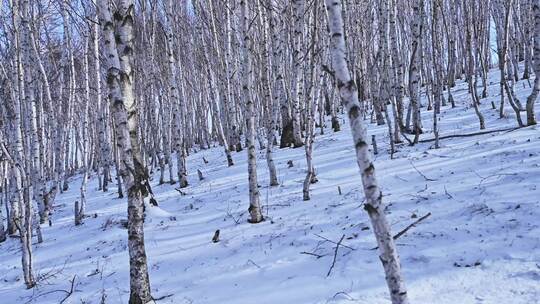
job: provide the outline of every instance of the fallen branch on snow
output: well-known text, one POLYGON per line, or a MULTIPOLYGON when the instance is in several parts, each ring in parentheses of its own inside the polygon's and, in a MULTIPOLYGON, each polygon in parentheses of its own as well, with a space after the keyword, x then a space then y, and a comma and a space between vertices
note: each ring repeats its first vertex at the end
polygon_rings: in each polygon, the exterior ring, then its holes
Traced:
POLYGON ((429 178, 420 171, 419 171, 412 161, 410 161, 411 166, 413 167, 415 171, 421 175, 426 181, 437 181, 434 179, 429 178))
MULTIPOLYGON (((487 134, 501 132, 509 131, 509 132, 517 130, 528 126, 524 126, 522 127, 516 127, 501 129, 491 130, 487 131, 483 131, 472 133, 462 134, 458 134, 442 136, 439 137, 439 140, 447 139, 451 138, 455 138, 470 137, 474 136, 487 134)), ((418 141, 421 143, 425 143, 435 141, 435 137, 431 139, 426 139, 418 141)))
MULTIPOLYGON (((323 239, 334 244, 339 244, 338 243, 336 243, 336 242, 329 239, 318 234, 313 234, 316 235, 318 237, 323 239)), ((341 244, 338 245, 340 245, 340 246, 353 250, 353 251, 357 249, 341 244)))
POLYGON ((444 187, 445 193, 449 199, 453 199, 453 197, 447 190, 445 185, 444 187))
POLYGON ((69 292, 64 290, 64 292, 67 292, 66 296, 58 303, 62 304, 71 296, 74 291, 74 287, 76 276, 75 274, 71 281, 71 286, 69 292))
POLYGON ((330 276, 332 269, 334 268, 337 256, 338 250, 345 236, 345 234, 343 234, 340 240, 336 244, 333 260, 332 265, 331 265, 327 274, 327 277, 330 276))
POLYGON ((342 295, 347 298, 348 301, 356 301, 358 300, 354 298, 347 293, 343 291, 341 291, 334 294, 335 295, 331 298, 334 299, 338 296, 341 295, 342 295))
POLYGON ((153 301, 159 301, 173 296, 175 294, 168 294, 157 298, 153 298, 153 301))
MULTIPOLYGON (((417 220, 395 235, 393 237, 394 240, 398 239, 400 237, 405 234, 408 230, 414 227, 421 222, 427 218, 431 215, 431 212, 428 212, 427 214, 421 217, 417 220)), ((375 250, 379 248, 378 246, 373 248, 370 250, 375 250)))
POLYGON ((500 173, 498 174, 494 174, 484 177, 482 177, 481 181, 478 185, 478 186, 482 185, 483 182, 488 179, 493 177, 510 176, 515 176, 519 174, 515 173, 500 173))
POLYGON ((54 290, 43 293, 40 294, 35 297, 33 297, 28 301, 25 303, 29 303, 35 300, 40 297, 50 294, 58 292, 62 292, 66 294, 65 297, 58 303, 62 304, 72 295, 75 290, 75 285, 76 275, 74 275, 74 277, 70 280, 71 286, 69 291, 67 290, 62 289, 54 290))
POLYGON ((184 196, 188 194, 184 192, 178 188, 173 188, 181 194, 181 196, 184 196))
POLYGON ((302 254, 310 255, 314 256, 318 259, 323 257, 327 255, 322 255, 311 252, 308 252, 304 251, 299 253, 302 254))
POLYGON ((249 259, 248 260, 247 262, 252 264, 257 267, 257 268, 262 269, 262 267, 255 263, 253 260, 249 259))

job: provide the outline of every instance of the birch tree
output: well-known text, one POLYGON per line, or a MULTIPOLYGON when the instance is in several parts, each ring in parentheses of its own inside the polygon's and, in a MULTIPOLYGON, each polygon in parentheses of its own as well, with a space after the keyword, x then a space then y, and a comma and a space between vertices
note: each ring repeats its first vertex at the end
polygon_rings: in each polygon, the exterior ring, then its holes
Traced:
POLYGON ((109 90, 109 98, 112 106, 117 144, 121 160, 120 173, 125 183, 128 194, 128 245, 130 264, 130 304, 144 304, 152 302, 144 240, 144 197, 147 193, 148 174, 142 163, 138 135, 137 109, 132 85, 134 78, 132 66, 133 54, 133 16, 134 4, 129 0, 118 0, 113 21, 109 7, 108 0, 98 0, 98 12, 103 35, 105 56, 107 60, 107 83, 109 90))
POLYGON ((330 49, 332 61, 332 65, 335 75, 340 96, 348 115, 357 158, 357 162, 359 167, 366 201, 364 208, 370 217, 380 253, 380 259, 384 268, 391 299, 393 304, 403 304, 408 303, 407 292, 402 278, 399 259, 385 211, 385 207, 382 201, 382 193, 378 185, 374 167, 368 147, 367 131, 363 121, 355 82, 351 77, 348 67, 344 33, 344 25, 342 15, 342 6, 340 0, 326 0, 330 34, 330 49))
POLYGON ((302 51, 301 49, 303 45, 304 35, 304 24, 305 4, 305 0, 291 0, 293 15, 293 24, 292 46, 293 46, 292 55, 293 63, 292 61, 293 88, 292 118, 293 134, 293 144, 295 148, 300 147, 304 145, 301 134, 300 109, 301 103, 304 98, 304 80, 303 76, 304 74, 302 62, 302 51))
POLYGON ((257 177, 257 163, 255 145, 255 117, 253 100, 249 89, 250 85, 250 78, 251 72, 248 45, 251 41, 248 26, 249 25, 248 6, 246 0, 241 0, 239 4, 240 8, 239 23, 239 29, 243 39, 240 40, 241 50, 241 61, 240 68, 242 92, 246 110, 245 120, 246 124, 246 144, 248 167, 249 205, 250 223, 258 223, 264 220, 261 210, 257 177))
POLYGON ((414 135, 414 143, 418 143, 419 136, 422 132, 419 102, 420 94, 420 87, 419 68, 421 53, 421 37, 423 30, 422 18, 424 7, 424 0, 413 0, 413 17, 412 34, 413 38, 412 43, 412 48, 409 71, 409 79, 410 109, 412 112, 413 129, 412 131, 414 135))
POLYGON ((28 58, 23 57, 28 53, 28 44, 27 37, 21 38, 21 34, 17 29, 21 29, 26 32, 28 30, 29 4, 27 0, 20 1, 20 8, 16 0, 13 0, 11 4, 13 14, 12 18, 14 33, 13 33, 15 45, 18 88, 19 97, 14 99, 9 112, 12 133, 11 138, 12 151, 14 155, 11 157, 6 149, 3 152, 8 158, 11 165, 10 180, 13 206, 12 209, 14 213, 14 225, 20 236, 23 274, 25 284, 28 289, 34 287, 36 283, 33 272, 32 228, 32 221, 33 211, 31 199, 31 194, 29 182, 29 162, 24 163, 24 147, 21 124, 21 106, 24 102, 28 102, 25 88, 31 85, 31 78, 24 75, 29 72, 24 70, 29 68, 28 58), (25 40, 22 44, 19 42, 25 40))
POLYGON ((536 76, 533 89, 530 95, 528 96, 526 104, 527 121, 527 125, 536 125, 536 119, 534 109, 534 104, 540 92, 540 2, 537 0, 532 0, 532 10, 534 14, 534 24, 533 39, 534 43, 533 54, 533 65, 532 63, 533 70, 536 76))

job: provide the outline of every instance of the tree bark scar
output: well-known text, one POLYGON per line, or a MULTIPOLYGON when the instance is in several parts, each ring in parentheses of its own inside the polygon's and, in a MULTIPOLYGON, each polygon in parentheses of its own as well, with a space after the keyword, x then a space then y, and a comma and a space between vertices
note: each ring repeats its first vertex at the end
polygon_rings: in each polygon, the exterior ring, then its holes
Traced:
POLYGON ((350 109, 348 115, 349 115, 349 119, 352 121, 356 120, 359 117, 360 113, 360 107, 359 109, 358 105, 353 105, 350 109))
POLYGON ((361 149, 367 146, 367 143, 363 140, 359 139, 361 140, 358 140, 358 141, 355 146, 356 146, 356 149, 361 149))
POLYGON ((122 26, 126 26, 124 25, 129 24, 131 26, 133 23, 133 18, 130 12, 128 11, 127 15, 124 17, 122 22, 122 26))
POLYGON ((123 54, 126 56, 131 56, 133 54, 133 50, 132 47, 128 46, 125 46, 123 54))
POLYGON ((117 11, 115 13, 114 11, 113 18, 117 21, 121 21, 123 19, 121 14, 117 11))
POLYGON ((375 168, 374 167, 373 163, 370 163, 368 167, 365 170, 364 168, 364 172, 366 175, 370 175, 373 174, 375 168))
POLYGON ((124 102, 123 103, 123 99, 118 98, 114 100, 114 107, 122 107, 124 102))
POLYGON ((109 30, 113 27, 113 22, 109 21, 106 21, 103 26, 103 29, 104 31, 109 30))
POLYGON ((367 204, 364 204, 364 210, 366 210, 370 215, 373 214, 378 214, 378 213, 377 209, 370 204, 369 203, 365 203, 367 204))

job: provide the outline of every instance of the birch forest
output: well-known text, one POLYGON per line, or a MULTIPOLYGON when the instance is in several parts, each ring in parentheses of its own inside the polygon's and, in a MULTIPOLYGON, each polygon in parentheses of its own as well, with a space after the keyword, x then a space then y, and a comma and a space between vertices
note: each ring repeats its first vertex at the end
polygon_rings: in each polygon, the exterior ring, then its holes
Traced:
POLYGON ((426 303, 540 303, 540 136, 536 118, 540 98, 540 0, 0 0, 0 303, 131 303, 237 303, 426 303))

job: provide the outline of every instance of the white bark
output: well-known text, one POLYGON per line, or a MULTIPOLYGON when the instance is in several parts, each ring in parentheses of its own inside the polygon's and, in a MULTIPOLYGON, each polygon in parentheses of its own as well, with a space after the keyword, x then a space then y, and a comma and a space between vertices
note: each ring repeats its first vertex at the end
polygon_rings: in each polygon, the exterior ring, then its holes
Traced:
POLYGON ((300 116, 300 110, 301 104, 304 100, 304 74, 303 65, 301 64, 301 60, 304 30, 305 0, 291 0, 293 13, 293 22, 294 22, 292 39, 293 49, 293 61, 292 74, 294 78, 293 91, 292 117, 293 135, 293 144, 295 148, 300 147, 304 145, 302 138, 300 116))
POLYGON ((171 0, 167 0, 167 5, 166 22, 165 26, 169 69, 169 82, 170 101, 172 106, 173 142, 175 149, 174 149, 177 154, 177 174, 181 189, 188 186, 185 155, 184 151, 185 147, 182 138, 182 134, 180 108, 183 102, 180 98, 178 90, 177 69, 177 61, 174 55, 174 47, 175 49, 174 38, 172 28, 173 16, 171 0))
POLYGON ((234 30, 232 26, 232 16, 230 4, 230 0, 226 0, 227 9, 226 10, 226 16, 227 22, 226 26, 227 38, 226 44, 225 65, 227 81, 226 82, 226 86, 228 101, 229 124, 230 150, 235 150, 239 153, 242 149, 239 132, 240 127, 237 118, 238 114, 234 96, 234 90, 232 85, 234 78, 232 71, 237 69, 236 61, 232 57, 233 34, 234 30))
POLYGON ((143 197, 147 190, 144 186, 147 182, 148 174, 142 164, 137 129, 137 110, 134 97, 132 84, 134 79, 132 67, 133 47, 133 17, 134 3, 129 0, 119 0, 115 15, 115 23, 113 23, 107 0, 98 0, 98 7, 99 17, 104 37, 105 55, 107 62, 107 82, 109 89, 109 94, 112 105, 115 126, 116 138, 121 160, 120 171, 128 192, 128 248, 130 260, 130 304, 145 304, 153 301, 150 292, 150 287, 144 241, 143 213, 144 207, 143 197))
POLYGON ((102 165, 103 175, 102 189, 104 192, 108 192, 108 184, 111 178, 110 173, 110 169, 112 162, 111 148, 110 139, 107 121, 109 117, 108 112, 108 107, 103 105, 102 104, 102 95, 101 72, 101 63, 99 57, 100 48, 99 39, 99 20, 96 14, 93 27, 93 32, 94 38, 93 42, 94 48, 93 58, 95 66, 95 74, 96 102, 98 111, 97 115, 98 119, 98 135, 100 152, 99 159, 99 165, 102 165))
MULTIPOLYGON (((209 81, 211 91, 214 86, 215 88, 215 97, 211 101, 211 106, 213 113, 215 117, 215 121, 217 128, 218 134, 221 139, 223 145, 227 160, 228 166, 233 166, 234 164, 231 153, 229 147, 229 141, 225 133, 221 117, 217 100, 220 96, 219 92, 218 85, 212 86, 213 80, 212 73, 209 71, 212 80, 209 81)), ((210 8, 212 17, 211 18, 213 42, 217 57, 222 68, 225 68, 224 58, 221 53, 219 42, 217 29, 216 22, 216 15, 213 2, 209 1, 210 8)), ((221 94, 222 100, 222 104, 227 104, 232 101, 226 99, 226 94, 221 94)), ((222 79, 223 75, 219 72, 217 78, 222 79)), ((223 71, 220 68, 219 71, 223 71)), ((207 67, 210 68, 210 65, 207 67)))
POLYGON ((534 29, 533 33, 534 37, 533 48, 533 70, 536 76, 533 89, 530 95, 528 96, 526 105, 527 117, 527 125, 535 125, 536 121, 534 109, 534 104, 540 92, 540 0, 532 0, 533 4, 532 5, 534 16, 534 29))
POLYGON ((88 124, 89 116, 90 91, 89 72, 89 46, 90 40, 88 37, 85 44, 84 59, 84 86, 85 100, 83 100, 83 104, 81 116, 82 116, 82 156, 83 174, 80 189, 80 205, 76 213, 76 216, 79 220, 81 224, 84 217, 84 213, 86 205, 86 199, 87 185, 89 176, 89 172, 91 169, 91 164, 89 163, 91 159, 89 141, 89 128, 88 124))
POLYGON ((278 30, 275 28, 277 23, 276 21, 278 17, 277 14, 273 8, 275 0, 267 0, 267 12, 268 26, 266 30, 271 33, 272 36, 268 44, 270 51, 266 53, 271 66, 270 75, 274 76, 274 81, 271 81, 270 76, 267 80, 269 84, 270 94, 267 133, 267 163, 269 170, 270 187, 279 185, 276 168, 273 158, 273 147, 276 140, 276 133, 279 110, 280 100, 283 99, 283 83, 281 73, 281 68, 279 62, 281 59, 281 44, 278 37, 279 35, 278 30), (272 52, 271 57, 270 52, 272 52))
POLYGON ((246 111, 245 115, 246 127, 246 144, 248 167, 249 198, 250 204, 248 210, 250 214, 250 223, 258 223, 264 220, 260 204, 260 198, 257 179, 257 163, 255 145, 255 139, 256 135, 254 105, 253 99, 250 93, 250 78, 251 72, 248 45, 250 42, 250 37, 248 30, 249 18, 247 14, 247 4, 246 0, 241 0, 239 4, 240 6, 240 18, 239 22, 241 35, 243 39, 240 40, 241 50, 241 70, 240 74, 242 86, 243 99, 245 104, 246 111))
POLYGON ((16 0, 14 0, 12 5, 13 13, 13 23, 15 30, 15 49, 17 52, 17 62, 19 90, 19 97, 14 102, 11 112, 11 120, 12 140, 14 155, 11 161, 11 183, 13 186, 12 196, 11 200, 17 205, 18 215, 14 218, 14 223, 20 235, 22 260, 23 275, 26 287, 31 288, 35 286, 35 280, 33 275, 32 248, 32 220, 33 212, 32 207, 30 186, 27 179, 29 166, 29 162, 24 166, 23 159, 24 151, 21 124, 21 107, 26 101, 26 87, 31 85, 30 80, 25 74, 25 68, 28 68, 28 64, 29 58, 25 58, 28 53, 28 39, 20 37, 17 28, 22 28, 24 32, 28 29, 29 5, 28 0, 21 1, 21 15, 19 15, 19 8, 16 0), (23 42, 19 44, 22 39, 23 42))
POLYGON ((413 133, 415 134, 414 143, 418 143, 419 136, 422 132, 419 102, 420 96, 420 80, 419 73, 421 53, 422 26, 423 6, 424 0, 413 0, 413 18, 412 33, 413 37, 411 58, 409 70, 409 82, 410 106, 412 111, 413 129, 413 133))
POLYGON ((396 248, 384 210, 384 205, 382 201, 382 193, 377 183, 375 172, 368 146, 367 130, 362 118, 356 85, 350 74, 347 63, 342 14, 342 6, 340 0, 326 0, 326 6, 328 14, 331 41, 330 46, 333 67, 338 85, 340 95, 349 117, 358 164, 361 174, 366 202, 364 207, 370 218, 378 245, 380 254, 380 259, 384 268, 391 299, 393 304, 408 304, 407 292, 401 274, 399 259, 396 248))
MULTIPOLYGON (((312 156, 313 152, 315 122, 314 115, 319 93, 320 82, 322 82, 322 77, 320 77, 319 70, 316 57, 317 55, 312 48, 309 54, 309 72, 307 82, 306 108, 305 131, 305 137, 304 141, 307 172, 303 184, 303 200, 305 201, 310 200, 310 185, 318 181, 317 180, 312 156)), ((312 22, 314 25, 311 34, 311 44, 314 46, 318 39, 318 29, 317 25, 319 21, 318 18, 318 3, 314 3, 313 9, 312 22)))

